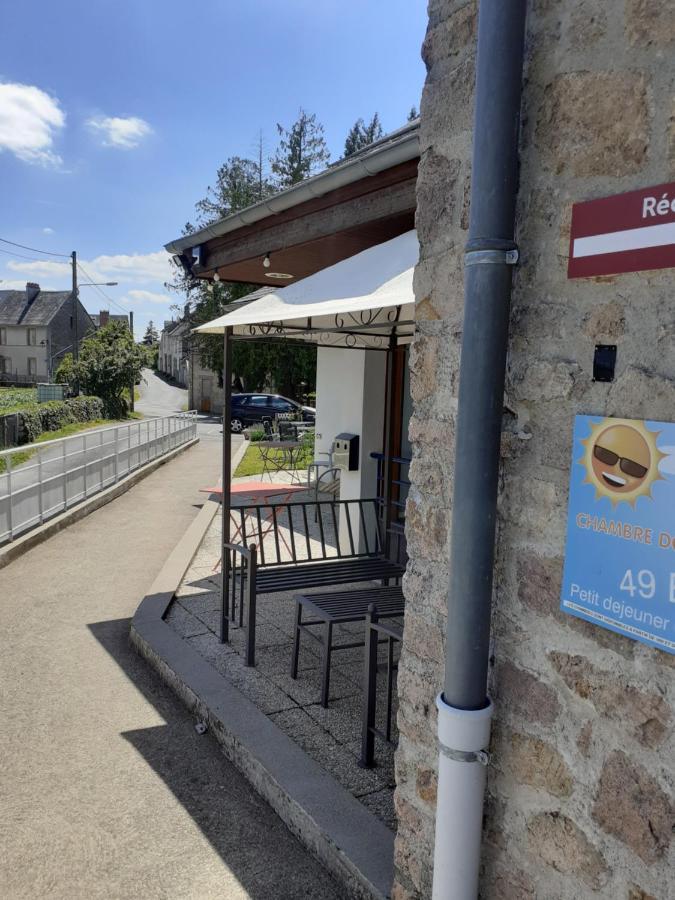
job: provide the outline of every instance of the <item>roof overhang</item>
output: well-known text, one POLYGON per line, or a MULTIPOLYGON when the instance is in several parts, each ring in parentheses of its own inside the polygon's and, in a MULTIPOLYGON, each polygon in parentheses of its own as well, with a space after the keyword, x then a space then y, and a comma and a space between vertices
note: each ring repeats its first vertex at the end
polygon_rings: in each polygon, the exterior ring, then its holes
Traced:
POLYGON ((309 200, 319 197, 366 177, 371 176, 397 165, 419 157, 419 124, 417 120, 373 144, 363 153, 356 154, 316 175, 289 188, 188 235, 170 242, 164 246, 169 253, 176 254, 199 247, 212 238, 219 237, 282 212, 309 200))
POLYGON ((259 285, 287 286, 377 244, 413 229, 416 202, 415 191, 419 153, 419 124, 414 122, 313 177, 194 233, 167 244, 169 250, 179 255, 182 266, 193 278, 210 280, 216 273, 222 281, 259 285), (282 281, 274 278, 275 273, 289 275, 282 281), (270 267, 263 264, 268 253, 272 259, 270 267))
POLYGON ((328 346, 387 349, 392 341, 397 345, 411 342, 414 332, 414 309, 413 276, 419 250, 416 232, 411 230, 390 240, 372 247, 304 279, 233 310, 194 330, 203 334, 221 334, 231 327, 234 338, 252 340, 291 339, 328 346))

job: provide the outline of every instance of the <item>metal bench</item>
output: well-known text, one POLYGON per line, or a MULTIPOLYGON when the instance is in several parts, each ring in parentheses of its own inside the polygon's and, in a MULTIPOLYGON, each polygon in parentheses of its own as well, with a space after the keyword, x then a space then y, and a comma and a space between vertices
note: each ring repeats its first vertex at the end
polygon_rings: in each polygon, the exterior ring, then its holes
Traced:
POLYGON ((400 586, 387 587, 376 587, 310 595, 297 595, 295 599, 296 605, 294 643, 291 666, 291 677, 297 679, 297 674, 301 632, 305 632, 322 645, 322 677, 321 704, 324 708, 328 707, 331 657, 333 652, 365 646, 366 640, 334 644, 333 639, 333 628, 337 625, 365 621, 373 604, 377 604, 378 618, 393 618, 402 616, 404 612, 404 597, 400 586), (323 635, 310 630, 315 626, 322 626, 323 635), (302 621, 303 609, 313 618, 302 621))
POLYGON ((228 642, 230 623, 246 628, 246 665, 255 666, 255 633, 258 595, 378 580, 385 585, 402 578, 406 562, 400 558, 401 544, 397 546, 397 556, 393 553, 392 542, 384 540, 380 501, 376 499, 338 500, 330 498, 326 500, 243 506, 231 510, 241 534, 241 544, 224 543, 220 641, 228 642))

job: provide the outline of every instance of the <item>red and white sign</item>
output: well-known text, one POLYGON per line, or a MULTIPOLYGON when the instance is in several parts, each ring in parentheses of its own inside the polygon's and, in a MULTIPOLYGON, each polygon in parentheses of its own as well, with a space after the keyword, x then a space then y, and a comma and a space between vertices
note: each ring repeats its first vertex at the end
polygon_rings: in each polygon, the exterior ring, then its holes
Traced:
POLYGON ((573 205, 568 273, 569 278, 588 277, 675 267, 675 182, 573 205))

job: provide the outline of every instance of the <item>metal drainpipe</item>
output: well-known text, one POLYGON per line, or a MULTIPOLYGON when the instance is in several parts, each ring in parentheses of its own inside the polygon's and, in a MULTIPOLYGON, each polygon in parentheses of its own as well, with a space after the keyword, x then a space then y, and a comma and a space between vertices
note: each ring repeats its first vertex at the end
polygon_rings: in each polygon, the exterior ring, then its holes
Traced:
POLYGON ((469 240, 465 260, 465 299, 456 439, 451 558, 444 691, 438 698, 439 770, 433 891, 433 900, 475 900, 478 894, 483 807, 492 704, 486 693, 489 648, 498 473, 512 270, 517 258, 514 232, 521 91, 526 0, 480 0, 479 16, 469 240))

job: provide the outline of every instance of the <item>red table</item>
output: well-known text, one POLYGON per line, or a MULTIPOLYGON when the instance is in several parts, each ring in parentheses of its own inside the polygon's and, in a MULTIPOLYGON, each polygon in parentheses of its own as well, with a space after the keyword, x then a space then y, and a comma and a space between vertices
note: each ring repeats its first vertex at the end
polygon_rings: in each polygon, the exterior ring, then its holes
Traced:
MULTIPOLYGON (((295 485, 272 484, 268 482, 249 481, 230 484, 230 497, 242 501, 236 503, 236 507, 247 506, 247 499, 251 505, 267 505, 272 497, 283 496, 282 502, 288 502, 294 493, 301 492, 306 490, 305 486, 295 485)), ((272 521, 275 514, 274 508, 270 503, 270 515, 264 517, 266 522, 270 524, 269 528, 260 535, 261 542, 272 527, 272 521)), ((217 486, 200 489, 201 491, 222 496, 223 492, 222 486, 217 486)), ((237 525, 235 533, 230 537, 231 542, 235 542, 242 533, 241 525, 237 525)), ((278 534, 289 552, 290 548, 282 533, 278 534)), ((219 558, 214 570, 220 565, 221 561, 219 558)))

